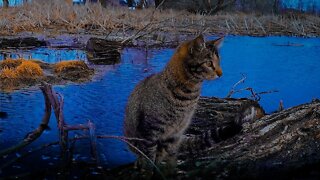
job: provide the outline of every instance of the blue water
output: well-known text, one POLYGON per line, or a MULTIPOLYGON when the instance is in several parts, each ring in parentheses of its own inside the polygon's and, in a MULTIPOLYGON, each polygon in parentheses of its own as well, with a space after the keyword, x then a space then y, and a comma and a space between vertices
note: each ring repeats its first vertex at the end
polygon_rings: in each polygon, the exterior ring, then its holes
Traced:
MULTIPOLYGON (((265 37, 227 36, 221 49, 222 66, 224 74, 221 78, 214 81, 205 82, 201 94, 207 96, 225 97, 231 88, 244 74, 247 78, 244 84, 239 85, 238 89, 248 87, 252 87, 256 92, 276 90, 280 92, 263 95, 260 102, 266 111, 270 113, 278 108, 279 101, 283 100, 285 108, 291 107, 299 104, 309 102, 314 98, 320 98, 320 38, 272 37, 265 37)), ((64 115, 67 123, 72 124, 85 123, 89 119, 95 123, 98 134, 117 135, 122 135, 122 127, 125 107, 128 96, 134 87, 139 81, 152 74, 161 71, 174 52, 174 49, 156 49, 147 51, 133 48, 125 48, 122 53, 122 63, 112 66, 101 66, 103 73, 95 78, 92 82, 62 86, 54 86, 54 89, 65 97, 64 115)), ((24 137, 26 133, 37 127, 43 113, 44 101, 41 93, 36 87, 11 93, 0 93, 0 111, 7 112, 9 117, 0 120, 0 145, 1 149, 16 143, 24 137)), ((129 152, 125 144, 116 140, 98 140, 99 155, 103 164, 111 167, 133 161, 135 157, 129 152)), ((57 140, 57 132, 55 120, 52 116, 50 124, 51 130, 45 132, 43 136, 28 148, 36 147, 42 144, 57 140)), ((75 144, 79 151, 79 159, 84 158, 83 152, 89 152, 88 142, 75 144)), ((249 93, 238 93, 233 97, 248 97, 249 93)), ((32 159, 41 161, 41 156, 32 159)), ((57 152, 50 156, 58 156, 57 152)), ((50 58, 49 62, 55 61, 50 58)))
POLYGON ((5 59, 5 55, 14 59, 20 58, 29 59, 36 59, 41 60, 45 62, 52 63, 54 63, 66 60, 81 60, 85 61, 87 60, 87 56, 85 52, 81 50, 76 49, 64 48, 56 48, 38 47, 40 48, 28 49, 30 50, 22 49, 10 49, 0 50, 0 60, 1 60, 5 59))
POLYGON ((319 11, 320 9, 320 0, 281 0, 281 4, 283 8, 290 9, 296 9, 306 11, 314 11, 312 10, 319 11))

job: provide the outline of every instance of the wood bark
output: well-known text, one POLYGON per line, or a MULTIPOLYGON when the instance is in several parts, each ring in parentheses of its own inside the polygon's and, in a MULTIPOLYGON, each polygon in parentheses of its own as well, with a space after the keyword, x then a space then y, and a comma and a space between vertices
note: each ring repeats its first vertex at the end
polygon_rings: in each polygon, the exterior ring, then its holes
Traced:
POLYGON ((122 47, 121 43, 113 41, 109 41, 104 39, 94 38, 90 38, 87 43, 86 47, 88 60, 92 63, 97 64, 103 64, 107 65, 116 64, 120 62, 120 58, 121 56, 120 52, 122 48, 122 47))
POLYGON ((313 102, 295 107, 269 115, 263 117, 255 121, 243 123, 241 133, 231 138, 221 142, 201 152, 194 156, 181 156, 185 161, 184 165, 180 167, 184 171, 189 173, 189 178, 198 177, 213 177, 227 179, 247 179, 290 178, 311 178, 320 175, 318 170, 320 166, 320 100, 314 100, 313 102))
MULTIPOLYGON (((173 178, 178 179, 215 179, 303 179, 315 179, 320 176, 319 167, 320 169, 320 100, 315 100, 310 103, 304 104, 258 118, 262 115, 263 111, 257 103, 249 100, 224 99, 208 98, 201 98, 192 124, 186 133, 192 136, 197 136, 210 129, 216 129, 229 127, 235 127, 232 136, 222 136, 212 147, 203 147, 199 141, 183 141, 179 154, 179 164, 177 168, 178 174, 173 178), (186 143, 191 143, 196 151, 185 148, 186 143)), ((120 169, 113 170, 114 176, 118 179, 134 179, 142 175, 131 167, 131 166, 120 169)))

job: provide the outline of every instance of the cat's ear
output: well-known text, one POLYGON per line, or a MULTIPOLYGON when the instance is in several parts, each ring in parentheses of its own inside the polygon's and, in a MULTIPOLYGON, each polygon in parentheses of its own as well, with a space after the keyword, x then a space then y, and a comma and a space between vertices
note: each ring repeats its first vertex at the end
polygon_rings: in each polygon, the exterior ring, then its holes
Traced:
POLYGON ((224 38, 223 36, 221 37, 220 37, 214 40, 210 41, 208 41, 206 42, 207 46, 208 47, 213 46, 218 49, 222 46, 224 38))
POLYGON ((200 51, 205 47, 205 43, 204 38, 202 34, 201 34, 193 40, 192 39, 191 47, 190 45, 189 50, 190 54, 192 54, 196 51, 200 51))

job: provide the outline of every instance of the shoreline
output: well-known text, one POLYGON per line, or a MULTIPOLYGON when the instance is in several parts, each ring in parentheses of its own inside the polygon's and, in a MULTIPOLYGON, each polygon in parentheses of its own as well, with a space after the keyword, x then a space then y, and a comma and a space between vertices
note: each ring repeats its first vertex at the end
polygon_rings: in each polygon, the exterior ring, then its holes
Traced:
POLYGON ((307 14, 295 13, 291 12, 286 14, 267 14, 263 15, 255 13, 231 12, 206 16, 185 11, 165 10, 157 10, 152 8, 139 10, 130 10, 124 7, 110 7, 104 8, 97 4, 75 5, 69 5, 62 1, 58 3, 54 2, 41 3, 43 2, 32 2, 22 6, 7 9, 1 8, 0 15, 0 36, 5 37, 20 36, 24 34, 32 35, 57 36, 66 34, 70 35, 81 36, 102 37, 105 39, 119 41, 126 45, 134 44, 138 41, 156 41, 170 43, 185 36, 193 36, 200 33, 206 35, 210 34, 223 35, 262 36, 286 36, 309 37, 320 37, 320 16, 307 14))

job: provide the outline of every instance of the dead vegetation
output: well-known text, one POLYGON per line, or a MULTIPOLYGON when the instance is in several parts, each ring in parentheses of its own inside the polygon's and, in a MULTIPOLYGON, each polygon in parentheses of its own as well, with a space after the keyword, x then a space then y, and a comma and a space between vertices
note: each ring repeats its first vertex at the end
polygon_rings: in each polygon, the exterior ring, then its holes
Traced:
POLYGON ((43 71, 41 67, 36 63, 31 61, 23 61, 16 69, 16 73, 19 78, 24 79, 36 79, 42 76, 43 76, 43 71))
POLYGON ((0 90, 9 91, 11 91, 19 87, 23 87, 27 85, 33 85, 37 82, 43 79, 43 71, 41 67, 36 63, 32 61, 27 61, 23 59, 19 59, 15 60, 11 59, 7 59, 1 62, 0 63, 0 80, 1 84, 0 86, 0 90))
POLYGON ((87 64, 82 61, 74 60, 72 61, 62 61, 54 65, 53 69, 54 69, 55 74, 63 79, 72 81, 76 81, 80 82, 88 80, 88 76, 94 75, 93 74, 93 70, 88 67, 87 64))
POLYGON ((11 91, 22 88, 35 85, 44 82, 48 82, 56 84, 62 84, 65 80, 75 82, 81 82, 86 81, 90 79, 94 73, 94 70, 89 68, 83 61, 63 61, 59 63, 55 64, 50 64, 37 60, 14 59, 7 59, 0 62, 0 91, 11 91), (46 71, 46 73, 43 72, 46 71))
POLYGON ((59 73, 66 72, 70 70, 77 69, 81 70, 84 69, 88 69, 88 67, 83 61, 79 61, 73 60, 71 61, 62 61, 58 63, 57 62, 54 66, 54 69, 55 73, 59 73))
POLYGON ((319 36, 320 20, 318 16, 304 14, 268 15, 246 14, 243 13, 219 14, 211 16, 205 16, 198 14, 189 13, 184 11, 164 10, 156 10, 152 8, 134 11, 130 10, 126 7, 111 7, 103 8, 99 3, 82 5, 71 5, 62 0, 52 1, 44 1, 36 0, 22 6, 11 8, 1 9, 0 14, 0 35, 14 35, 20 32, 31 31, 40 33, 45 31, 52 34, 57 33, 91 34, 102 35, 112 38, 120 38, 121 42, 148 36, 157 39, 166 40, 163 34, 167 32, 175 34, 184 34, 201 32, 214 33, 252 35, 286 35, 309 36, 319 36))

